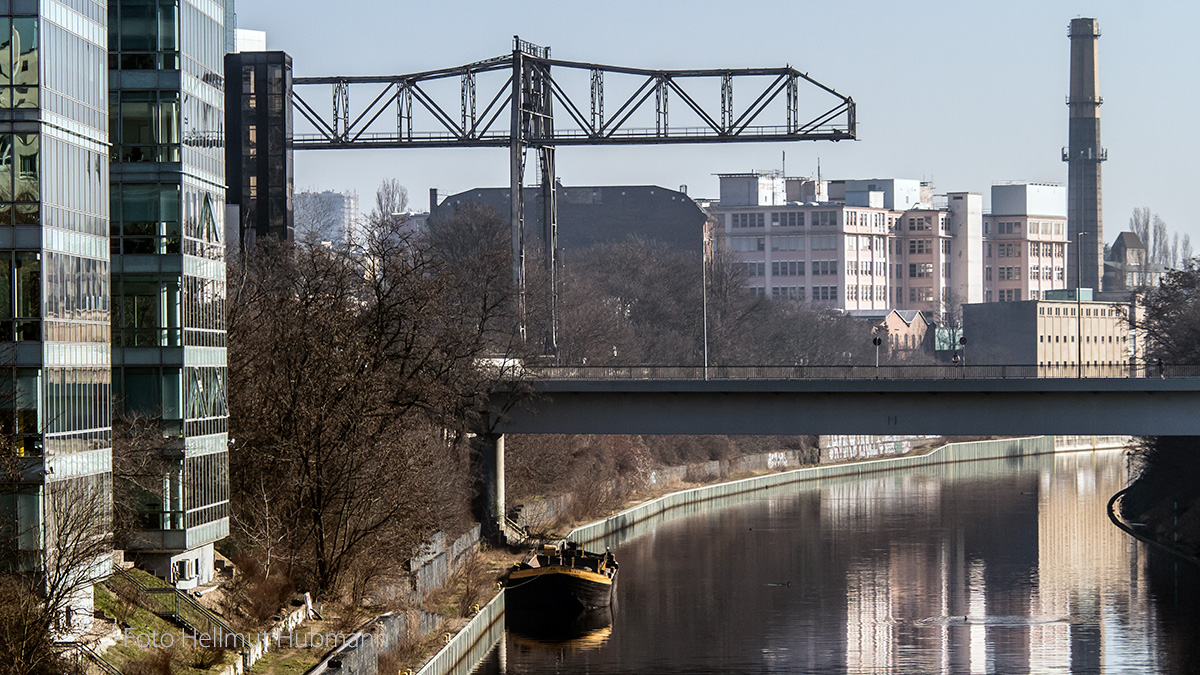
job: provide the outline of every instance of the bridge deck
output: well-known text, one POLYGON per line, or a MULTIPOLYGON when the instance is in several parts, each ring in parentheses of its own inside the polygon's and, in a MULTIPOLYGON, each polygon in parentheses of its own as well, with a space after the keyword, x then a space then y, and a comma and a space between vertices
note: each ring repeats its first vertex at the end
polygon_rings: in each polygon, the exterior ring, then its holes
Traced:
POLYGON ((514 405, 512 397, 501 393, 492 398, 496 410, 513 406, 495 419, 494 430, 505 433, 689 434, 769 435, 784 434, 887 434, 1012 435, 1057 434, 1200 435, 1200 377, 1158 379, 1152 378, 1006 379, 978 378, 936 379, 544 379, 531 381, 535 396, 514 405))

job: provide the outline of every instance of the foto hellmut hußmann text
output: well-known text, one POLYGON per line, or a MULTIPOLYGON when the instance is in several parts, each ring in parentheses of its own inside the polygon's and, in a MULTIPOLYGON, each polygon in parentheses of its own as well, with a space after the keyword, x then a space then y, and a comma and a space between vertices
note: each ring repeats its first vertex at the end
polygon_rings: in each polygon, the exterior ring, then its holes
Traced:
POLYGON ((184 630, 178 635, 174 633, 139 632, 126 628, 123 635, 125 646, 135 646, 142 649, 179 647, 188 648, 205 648, 242 649, 255 644, 272 643, 275 648, 306 648, 329 649, 346 645, 357 647, 366 644, 374 644, 386 648, 386 634, 356 633, 348 635, 341 633, 300 632, 284 633, 274 636, 268 633, 248 633, 219 631, 201 632, 184 630))

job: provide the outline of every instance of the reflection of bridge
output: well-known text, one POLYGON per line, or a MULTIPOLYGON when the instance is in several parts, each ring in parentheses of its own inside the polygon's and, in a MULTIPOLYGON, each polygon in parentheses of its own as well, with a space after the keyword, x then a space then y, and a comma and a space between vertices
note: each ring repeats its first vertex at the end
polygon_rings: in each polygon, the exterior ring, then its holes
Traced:
MULTIPOLYGON (((1035 367, 1006 366, 838 367, 808 367, 709 369, 707 380, 703 368, 532 368, 528 374, 536 397, 518 404, 494 421, 493 431, 504 433, 669 434, 828 434, 1049 435, 1077 434, 1200 435, 1200 368, 1168 367, 1167 378, 1152 377, 1048 378, 1035 367)), ((513 398, 500 393, 492 398, 498 411, 513 398)))

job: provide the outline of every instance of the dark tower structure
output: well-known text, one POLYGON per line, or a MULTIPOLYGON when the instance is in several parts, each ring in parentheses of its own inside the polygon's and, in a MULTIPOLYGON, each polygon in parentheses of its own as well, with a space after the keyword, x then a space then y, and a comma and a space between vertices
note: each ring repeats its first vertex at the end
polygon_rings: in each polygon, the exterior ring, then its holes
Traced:
POLYGON ((1072 252, 1068 257, 1069 284, 1100 291, 1103 272, 1103 247, 1101 185, 1101 162, 1106 160, 1106 151, 1101 147, 1099 107, 1103 101, 1097 93, 1097 43, 1100 33, 1097 20, 1090 18, 1074 18, 1070 24, 1071 56, 1069 107, 1069 146, 1063 151, 1062 160, 1068 163, 1068 223, 1072 252))
POLYGON ((229 53, 225 55, 225 108, 227 204, 237 207, 238 223, 226 225, 235 239, 228 243, 243 246, 252 246, 256 238, 270 236, 287 241, 293 239, 293 209, 294 193, 292 138, 292 58, 282 51, 229 53))

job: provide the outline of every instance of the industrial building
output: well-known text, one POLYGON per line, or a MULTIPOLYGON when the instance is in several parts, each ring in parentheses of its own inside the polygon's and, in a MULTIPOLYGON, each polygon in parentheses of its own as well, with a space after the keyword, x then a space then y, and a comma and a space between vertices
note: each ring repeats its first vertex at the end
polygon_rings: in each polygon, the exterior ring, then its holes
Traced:
MULTIPOLYGON (((657 241, 675 249, 701 252, 707 215, 684 192, 656 186, 566 186, 557 187, 558 211, 558 249, 564 251, 580 250, 598 244, 625 241, 635 237, 657 241)), ((511 212, 509 190, 505 188, 478 188, 449 196, 439 202, 433 192, 428 223, 434 225, 451 216, 455 207, 469 203, 475 203, 490 207, 507 222, 511 212)), ((526 232, 535 237, 541 230, 541 192, 539 188, 527 187, 524 194, 526 232)))
POLYGON ((937 318, 969 303, 1039 299, 1049 291, 1065 288, 1065 194, 1061 186, 1010 182, 991 186, 992 213, 984 214, 981 194, 957 191, 935 198, 929 185, 914 180, 886 179, 831 181, 784 177, 772 172, 721 175, 721 198, 712 208, 723 243, 745 269, 749 291, 755 295, 800 301, 848 311, 896 309, 919 310, 937 318), (805 196, 823 196, 825 201, 798 201, 805 196))
POLYGON ((992 185, 990 213, 984 217, 985 258, 983 302, 1033 300, 1045 298, 1048 292, 1076 286, 1066 278, 1067 250, 1069 245, 1065 193, 1060 185, 1022 183, 992 185))
POLYGON ((964 326, 969 363, 976 365, 1037 366, 1038 376, 1128 377, 1135 367, 1142 362, 1143 347, 1135 332, 1130 330, 1127 318, 1135 308, 1128 303, 1094 301, 1091 289, 1050 292, 1048 299, 972 304, 963 306, 964 326))

